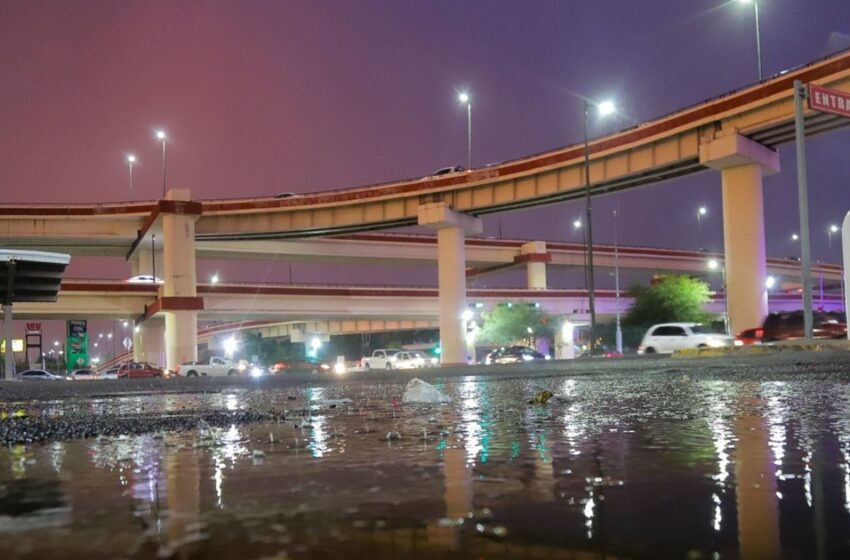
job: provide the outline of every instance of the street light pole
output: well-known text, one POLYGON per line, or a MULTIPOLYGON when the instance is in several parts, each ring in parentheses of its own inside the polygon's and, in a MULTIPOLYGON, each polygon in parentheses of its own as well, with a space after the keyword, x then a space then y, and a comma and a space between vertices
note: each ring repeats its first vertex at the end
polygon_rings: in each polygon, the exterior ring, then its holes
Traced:
POLYGON ((471 99, 468 93, 463 92, 459 96, 459 101, 466 104, 467 108, 467 121, 468 143, 468 162, 467 169, 472 169, 472 139, 471 116, 471 99))
POLYGON ((701 217, 707 214, 707 207, 702 206, 697 209, 698 231, 698 240, 699 250, 701 251, 703 248, 701 232, 701 217))
POLYGON ((618 220, 619 208, 613 210, 614 222, 614 254, 615 276, 615 295, 616 317, 616 330, 615 335, 616 351, 619 355, 623 353, 621 322, 620 293, 618 251, 618 220))
POLYGON ((588 293, 588 299, 590 319, 589 344, 589 355, 594 356, 595 346, 596 316, 595 309, 595 296, 593 270, 592 212, 589 155, 589 143, 588 126, 590 106, 585 99, 584 106, 584 156, 585 184, 586 222, 585 239, 587 260, 586 275, 586 285, 588 293))
POLYGON ((794 80, 795 131, 795 138, 797 162, 798 200, 799 211, 801 258, 801 277, 803 290, 804 336, 806 340, 813 340, 812 291, 810 257, 809 224, 805 140, 805 130, 803 101, 807 94, 807 90, 800 80, 794 80))
MULTIPOLYGON (((586 278, 590 319, 590 336, 589 353, 593 357, 595 349, 596 317, 595 304, 594 273, 593 250, 592 223, 591 185, 590 174, 589 145, 589 135, 588 131, 589 123, 590 103, 584 99, 584 166, 585 170, 586 238, 587 263, 586 278)), ((615 109, 614 104, 608 100, 595 105, 600 115, 604 116, 613 113, 615 109)))
POLYGON ((136 162, 136 157, 132 154, 127 155, 127 160, 129 168, 129 187, 128 200, 132 200, 133 184, 133 169, 136 162))
POLYGON ((161 141, 162 149, 162 195, 165 199, 166 191, 166 147, 167 137, 165 131, 159 129, 156 133, 156 138, 161 141))
POLYGON ((760 28, 759 15, 758 0, 740 0, 742 3, 747 4, 752 2, 754 7, 755 31, 758 66, 758 73, 760 82, 763 78, 762 61, 760 34, 760 28))

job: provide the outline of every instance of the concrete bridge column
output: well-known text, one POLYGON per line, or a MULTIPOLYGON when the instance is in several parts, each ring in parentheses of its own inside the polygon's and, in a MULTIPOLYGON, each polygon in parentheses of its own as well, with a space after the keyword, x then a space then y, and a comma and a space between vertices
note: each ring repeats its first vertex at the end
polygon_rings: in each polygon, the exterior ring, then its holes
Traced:
POLYGON ((162 278, 163 272, 163 255, 160 244, 162 240, 158 239, 155 241, 160 248, 154 251, 148 246, 139 248, 130 260, 131 272, 131 276, 150 275, 162 278))
POLYGON ((454 212, 448 204, 442 202, 420 205, 418 213, 419 224, 437 229, 438 245, 438 271, 440 322, 441 362, 445 365, 467 363, 465 336, 462 314, 467 309, 466 298, 465 255, 465 232, 481 233, 482 229, 482 221, 474 217, 454 212))
POLYGON ((160 320, 150 319, 141 323, 135 327, 133 337, 133 360, 139 362, 147 362, 153 365, 162 366, 165 362, 165 353, 164 349, 165 337, 165 323, 160 320))
POLYGON ((723 206, 726 293, 731 334, 760 325, 768 313, 766 281, 766 267, 762 183, 762 176, 778 172, 780 168, 778 153, 739 134, 734 134, 706 142, 700 146, 700 163, 721 171, 723 206))
POLYGON ((550 261, 552 257, 547 253, 546 242, 534 241, 523 244, 520 249, 520 255, 517 261, 526 263, 527 279, 527 287, 530 289, 539 289, 543 290, 547 289, 547 267, 546 263, 550 261))
MULTIPOLYGON (((166 359, 165 367, 175 371, 180 363, 197 360, 197 306, 195 240, 195 222, 200 215, 192 213, 171 212, 162 214, 163 236, 163 298, 162 313, 165 317, 166 359)), ((173 189, 166 194, 166 201, 190 201, 189 190, 173 189)))

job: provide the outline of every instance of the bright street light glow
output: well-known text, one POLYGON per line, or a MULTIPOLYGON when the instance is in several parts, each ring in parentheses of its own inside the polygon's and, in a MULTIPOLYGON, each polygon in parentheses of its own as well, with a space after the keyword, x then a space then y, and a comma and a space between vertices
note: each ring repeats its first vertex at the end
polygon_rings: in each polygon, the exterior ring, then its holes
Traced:
POLYGON ((161 130, 157 130, 156 133, 156 138, 163 141, 166 140, 166 135, 165 131, 161 130))
POLYGON ((218 283, 220 279, 218 274, 216 273, 212 275, 210 279, 211 284, 216 284, 218 283))
POLYGON ((703 206, 698 209, 698 214, 701 216, 703 216, 707 214, 707 208, 703 206))
POLYGON ((606 116, 614 113, 616 109, 615 105, 611 100, 601 102, 598 106, 598 112, 600 116, 606 116))
POLYGON ((717 260, 711 259, 707 264, 709 269, 714 270, 716 270, 719 266, 719 264, 717 260))
POLYGON ((130 324, 126 320, 122 322, 122 327, 126 328, 130 324))
POLYGON ((799 239, 799 235, 795 233, 791 235, 791 239, 794 241, 800 240, 799 239))
POLYGON ((319 351, 318 350, 322 345, 322 341, 317 337, 313 337, 310 344, 311 348, 315 351, 319 351))
POLYGON ((468 309, 463 311, 462 316, 461 316, 464 321, 467 321, 471 320, 473 316, 473 312, 468 309))
POLYGON ((459 94, 458 98, 461 103, 469 103, 470 99, 470 97, 468 93, 464 92, 459 94))
POLYGON ((136 156, 132 154, 129 154, 127 157, 127 161, 132 164, 136 162, 136 156))
POLYGON ((840 228, 836 225, 834 224, 830 226, 830 232, 835 233, 837 233, 838 232, 840 228))
POLYGON ((228 357, 232 357, 236 351, 238 347, 238 343, 236 339, 232 336, 225 340, 223 345, 225 352, 228 357))
POLYGON ((573 222, 573 225, 574 229, 578 229, 581 228, 582 224, 581 220, 577 219, 573 222))
POLYGON ((773 288, 775 284, 776 280, 773 276, 768 276, 765 281, 765 285, 768 290, 773 288))

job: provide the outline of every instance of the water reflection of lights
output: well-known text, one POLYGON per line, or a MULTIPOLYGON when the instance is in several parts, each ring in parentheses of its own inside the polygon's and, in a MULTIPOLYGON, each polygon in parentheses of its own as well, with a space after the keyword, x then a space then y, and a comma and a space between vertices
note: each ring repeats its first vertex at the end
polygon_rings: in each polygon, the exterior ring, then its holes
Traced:
POLYGON ((460 388, 462 403, 462 418, 464 425, 466 436, 465 448, 467 455, 467 464, 474 465, 476 457, 482 451, 481 438, 482 427, 480 422, 479 409, 479 390, 478 383, 471 380, 467 380, 462 383, 460 388))
POLYGON ((783 401, 785 382, 767 382, 762 385, 762 392, 766 398, 766 418, 769 429, 769 444, 774 456, 774 463, 777 467, 776 472, 777 477, 782 476, 782 466, 785 453, 786 439, 786 425, 788 418, 788 411, 787 404, 783 401))
POLYGON ((714 504, 714 515, 712 524, 715 531, 720 531, 722 522, 721 498, 715 492, 712 497, 714 504))
POLYGON ((587 530, 587 538, 592 540, 593 534, 593 522, 595 506, 594 493, 591 487, 589 497, 586 503, 583 511, 585 519, 585 526, 587 530))
POLYGON ((326 426, 327 418, 322 415, 312 417, 312 430, 310 434, 310 442, 307 446, 313 457, 319 458, 324 456, 329 450, 327 443, 328 437, 326 426))
POLYGON ((227 394, 225 397, 225 406, 226 410, 230 411, 234 411, 238 409, 239 402, 237 396, 234 394, 227 394))
POLYGON ((214 481, 217 503, 217 508, 223 508, 223 503, 222 484, 224 477, 223 473, 224 463, 219 457, 214 457, 215 468, 213 477, 214 481))

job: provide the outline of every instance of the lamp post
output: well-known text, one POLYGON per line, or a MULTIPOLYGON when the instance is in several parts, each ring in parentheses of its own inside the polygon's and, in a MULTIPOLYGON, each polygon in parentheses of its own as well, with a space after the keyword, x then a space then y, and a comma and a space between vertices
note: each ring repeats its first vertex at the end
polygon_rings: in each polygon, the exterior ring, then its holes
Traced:
POLYGON ((615 289, 616 324, 615 339, 616 351, 619 355, 623 353, 621 322, 620 295, 619 270, 618 255, 619 257, 618 246, 618 222, 619 208, 613 210, 614 224, 614 245, 615 289))
POLYGON ((727 336, 729 335, 728 306, 728 296, 726 287, 725 268, 725 263, 714 259, 708 261, 708 268, 711 270, 716 270, 719 268, 721 272, 721 277, 724 301, 724 329, 727 336))
POLYGON ((758 73, 760 82, 763 78, 761 46, 760 41, 760 28, 759 17, 758 0, 740 0, 741 3, 746 4, 752 3, 754 8, 755 27, 756 45, 758 64, 758 73))
POLYGON ((463 92, 458 95, 459 102, 467 105, 467 121, 468 143, 468 162, 467 169, 472 169, 472 140, 471 117, 471 99, 468 93, 463 92))
POLYGON ((127 157, 127 161, 129 169, 129 187, 128 200, 132 200, 133 184, 133 169, 136 162, 136 156, 130 153, 127 157))
POLYGON ((698 224, 698 244, 699 246, 698 248, 701 252, 703 249, 702 239, 701 232, 701 218, 707 214, 707 208, 704 206, 700 206, 696 213, 698 224))
MULTIPOLYGON (((585 100, 584 105, 584 155, 585 181, 586 225, 585 240, 587 255, 586 280, 588 294, 590 321, 590 335, 589 352, 592 357, 595 350, 595 339, 596 323, 593 254, 592 220, 591 190, 588 128, 591 103, 585 100)), ((595 105, 600 116, 606 116, 611 114, 616 110, 612 101, 605 101, 595 105)))
POLYGON ((159 129, 161 130, 157 130, 155 134, 157 139, 161 141, 162 151, 162 192, 163 198, 165 198, 166 190, 166 150, 167 136, 164 130, 159 129))
POLYGON ((831 224, 828 230, 828 234, 829 250, 831 254, 831 240, 832 236, 834 233, 838 233, 840 230, 839 226, 838 226, 834 224, 831 224))

